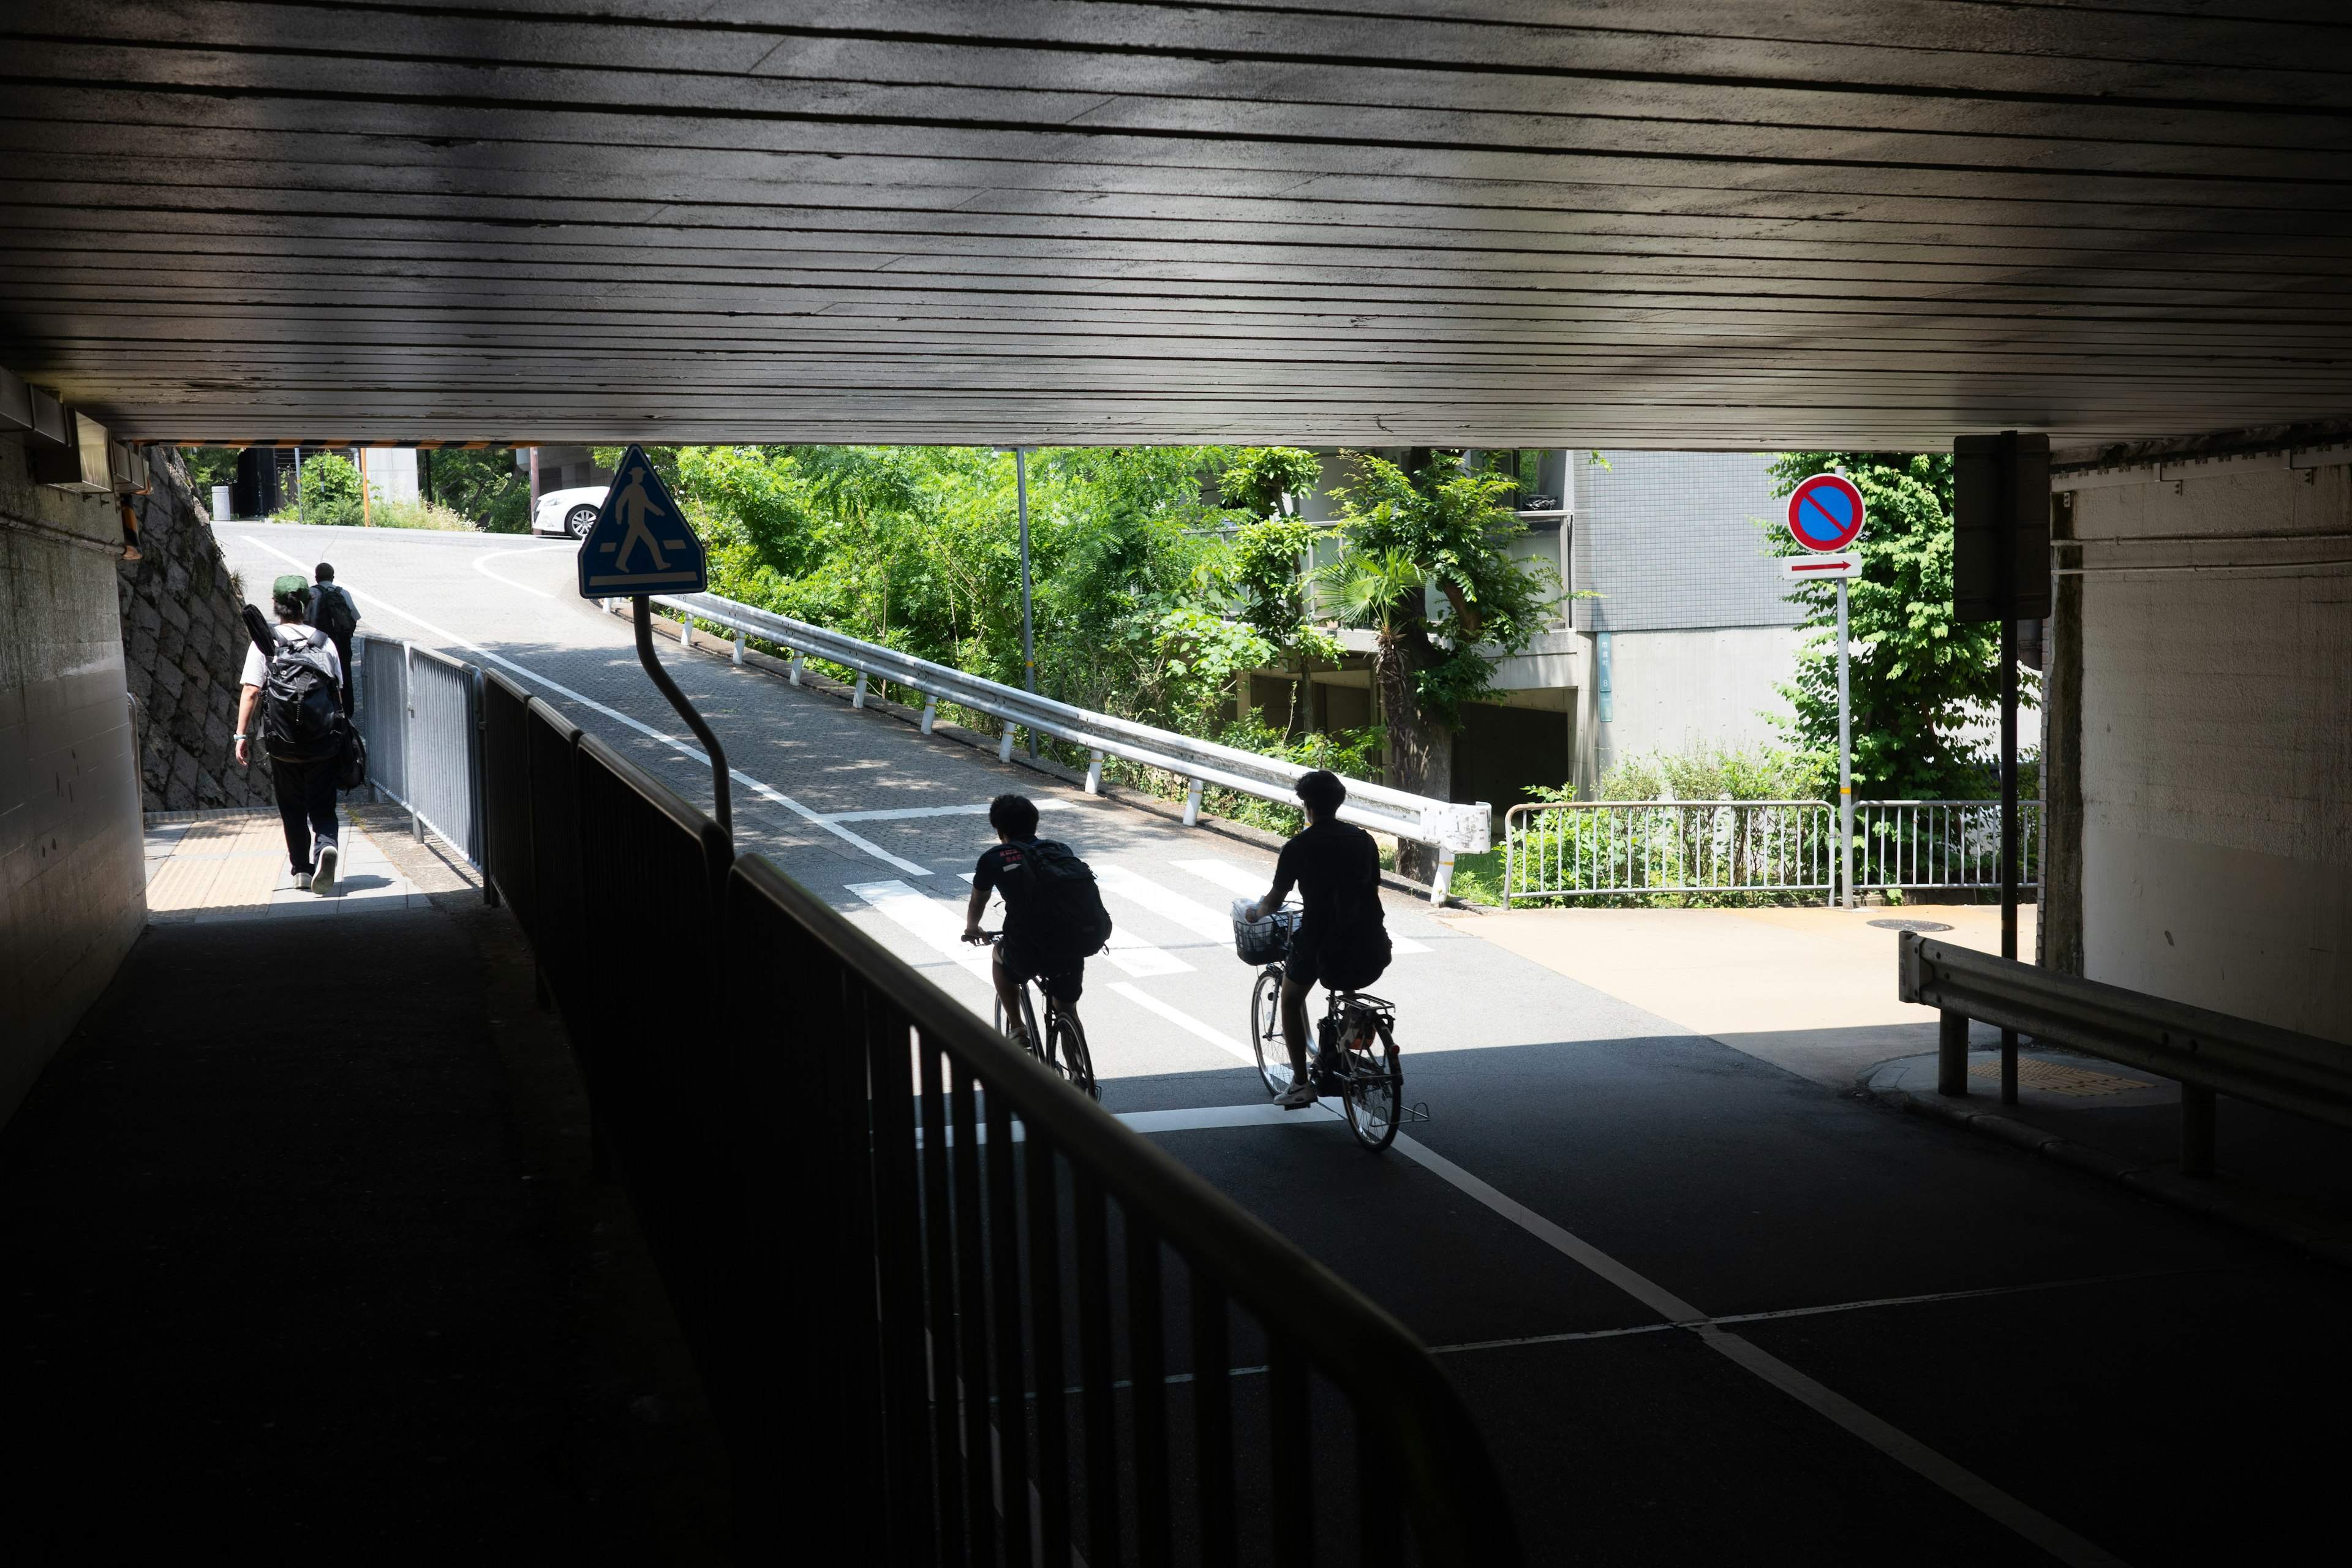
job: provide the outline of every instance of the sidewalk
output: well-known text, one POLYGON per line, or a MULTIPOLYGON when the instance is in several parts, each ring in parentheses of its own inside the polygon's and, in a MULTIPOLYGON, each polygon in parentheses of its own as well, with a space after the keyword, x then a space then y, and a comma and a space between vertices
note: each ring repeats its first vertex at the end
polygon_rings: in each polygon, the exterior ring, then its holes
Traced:
MULTIPOLYGON (((1948 940, 1990 952, 2000 949, 1998 905, 1921 905, 1849 911, 1815 906, 1735 910, 1545 910, 1453 917, 1455 927, 1629 1004, 1832 1089, 1845 1092, 1879 1062, 1936 1049, 1936 1012, 1896 1000, 1895 954, 1901 929, 1936 929, 1948 940)), ((2019 908, 2019 952, 2033 952, 2035 909, 2019 908)))
POLYGON ((16 1477, 21 1534, 64 1542, 80 1562, 180 1558, 193 1542, 220 1542, 253 1562, 720 1562, 726 1508, 714 1435, 620 1189, 589 1181, 584 1113, 560 1028, 532 1006, 530 956, 506 911, 485 908, 468 870, 387 826, 345 826, 345 888, 330 899, 293 890, 275 813, 156 822, 148 839, 155 916, 105 995, 0 1136, 0 1244, 16 1284, 0 1296, 0 1333, 15 1350, 9 1415, 26 1456, 16 1477))

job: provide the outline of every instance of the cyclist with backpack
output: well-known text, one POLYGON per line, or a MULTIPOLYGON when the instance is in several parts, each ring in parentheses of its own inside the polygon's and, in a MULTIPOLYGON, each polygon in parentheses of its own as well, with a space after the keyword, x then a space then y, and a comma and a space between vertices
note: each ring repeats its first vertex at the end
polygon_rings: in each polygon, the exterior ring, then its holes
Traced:
POLYGON ((1329 771, 1317 770, 1301 776, 1295 787, 1307 825, 1281 849, 1271 891, 1245 912, 1251 921, 1263 921, 1280 909, 1295 885, 1304 905, 1286 964, 1280 996, 1283 1032, 1292 1068, 1292 1086, 1276 1102, 1286 1109, 1304 1109, 1318 1098, 1307 1060, 1310 1034, 1305 1007, 1308 992, 1318 981, 1334 992, 1359 990, 1379 979, 1392 956, 1379 896, 1380 868, 1378 846, 1367 831, 1338 821, 1337 813, 1346 798, 1345 783, 1329 771))
POLYGON ((273 628, 251 605, 244 612, 250 643, 245 662, 235 744, 238 765, 248 765, 257 709, 260 721, 259 738, 271 763, 271 774, 297 886, 324 895, 333 889, 339 857, 336 793, 352 739, 341 703, 342 665, 330 636, 304 623, 310 588, 304 577, 288 574, 272 584, 278 623, 273 628))
POLYGON ((992 891, 1001 893, 1005 906, 1003 933, 994 950, 992 976, 1012 1039, 1034 1051, 1021 1021, 1020 989, 1032 977, 1075 1017, 1086 958, 1107 944, 1112 926, 1090 868, 1064 843, 1038 839, 1039 813, 1034 801, 1009 793, 992 801, 988 818, 1000 841, 980 856, 974 871, 963 941, 977 944, 990 940, 979 924, 992 891))
POLYGON ((333 566, 321 561, 315 568, 316 585, 307 616, 308 624, 327 634, 334 644, 342 669, 341 691, 341 704, 347 717, 354 711, 352 645, 361 616, 350 593, 336 584, 333 566))

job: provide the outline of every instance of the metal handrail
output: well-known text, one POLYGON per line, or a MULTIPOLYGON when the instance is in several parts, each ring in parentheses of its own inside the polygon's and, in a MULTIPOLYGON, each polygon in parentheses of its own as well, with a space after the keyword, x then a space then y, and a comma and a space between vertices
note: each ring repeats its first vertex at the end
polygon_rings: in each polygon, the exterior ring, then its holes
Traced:
MULTIPOLYGON (((1013 725, 1192 780, 1271 800, 1292 803, 1297 781, 1311 770, 1307 766, 1088 710, 714 595, 653 595, 653 603, 916 690, 929 699, 949 700, 1006 722, 1008 746, 1013 725)), ((1368 781, 1350 779, 1340 818, 1454 852, 1480 852, 1491 847, 1491 808, 1486 804, 1440 801, 1368 781)))
POLYGON ((480 869, 488 858, 480 737, 484 676, 480 668, 409 641, 362 632, 352 638, 358 702, 353 722, 369 746, 369 785, 409 813, 412 832, 421 839, 426 827, 480 869), (419 716, 419 666, 454 687, 462 710, 456 715, 419 716), (424 771, 430 766, 463 770, 463 782, 438 790, 424 771), (444 734, 420 734, 420 716, 428 730, 438 716, 444 734), (397 711, 377 710, 387 700, 397 711))
MULTIPOLYGON (((1089 1098, 1078 1094, 833 907, 755 854, 739 858, 730 877, 730 926, 751 900, 768 904, 840 965, 851 983, 902 1017, 920 1043, 970 1073, 985 1094, 984 1114, 967 1097, 933 1110, 952 1120, 930 1147, 995 1141, 1017 1121, 1033 1162, 1041 1150, 1060 1152, 1076 1174, 1118 1201, 1129 1224, 1160 1238, 1263 1322, 1276 1355, 1297 1354, 1347 1395, 1360 1420, 1379 1431, 1385 1467, 1418 1536, 1422 1561, 1433 1564, 1507 1564, 1521 1561, 1515 1522, 1483 1439, 1437 1360, 1392 1316, 1089 1098)), ((889 1091, 889 1072, 908 1077, 908 1050, 894 1022, 872 1046, 871 1076, 852 1072, 849 1085, 859 1108, 889 1091)), ((912 1162, 918 1152, 916 1121, 876 1117, 874 1159, 912 1162)), ((953 1080, 926 1074, 918 1098, 940 1100, 953 1080)), ((751 1005, 772 1018, 764 985, 751 1005)), ((985 1310, 984 1296, 963 1310, 985 1310)))
POLYGON ((2212 1166, 2213 1095, 2220 1093, 2345 1127, 2352 1127, 2352 1064, 2343 1044, 2096 981, 2069 975, 1911 932, 1903 932, 1898 952, 1898 996, 1940 1011, 1938 1093, 1953 1097, 1967 1095, 1968 1022, 1974 1020, 2172 1079, 2182 1086, 2182 1173, 2207 1175, 2212 1166))

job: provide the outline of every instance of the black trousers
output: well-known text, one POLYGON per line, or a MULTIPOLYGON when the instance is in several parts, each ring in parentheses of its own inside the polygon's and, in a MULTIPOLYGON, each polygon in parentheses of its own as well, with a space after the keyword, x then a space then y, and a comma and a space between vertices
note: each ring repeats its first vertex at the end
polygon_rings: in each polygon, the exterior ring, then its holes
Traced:
POLYGON ((283 824, 292 870, 300 875, 313 871, 313 837, 332 842, 339 838, 335 779, 339 762, 331 758, 313 763, 271 760, 273 784, 283 824))

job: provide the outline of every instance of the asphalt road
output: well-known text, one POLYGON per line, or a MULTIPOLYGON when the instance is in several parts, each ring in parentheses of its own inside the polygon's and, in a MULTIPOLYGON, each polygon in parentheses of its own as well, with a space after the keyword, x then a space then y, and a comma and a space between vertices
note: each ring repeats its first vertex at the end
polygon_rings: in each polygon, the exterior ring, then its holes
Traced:
MULTIPOLYGON (((1394 898, 1391 930, 1411 942, 1378 988, 1398 1004, 1410 1098, 1430 1110, 1387 1156, 1365 1155, 1328 1115, 1265 1119, 1263 1089, 1243 1058, 1250 970, 1234 958, 1221 928, 1234 890, 1263 886, 1271 858, 1251 847, 1096 800, 961 746, 667 644, 662 657, 759 789, 736 791, 737 838, 824 895, 978 1011, 989 994, 967 955, 950 950, 971 860, 991 838, 974 808, 1009 787, 1049 804, 1051 828, 1103 868, 1126 946, 1090 964, 1085 1009, 1107 1103, 1397 1314, 1441 1353, 1486 1431, 1535 1562, 2195 1563, 2297 1558, 2333 1528, 2341 1444, 2323 1435, 2351 1384, 2341 1330, 2352 1295, 2343 1276, 1981 1140, 1869 1108, 1521 960, 1394 898)), ((573 597, 568 542, 234 525, 219 531, 252 596, 277 572, 330 558, 375 631, 491 659, 707 806, 709 774, 660 738, 683 731, 637 666, 626 626, 573 597)))

